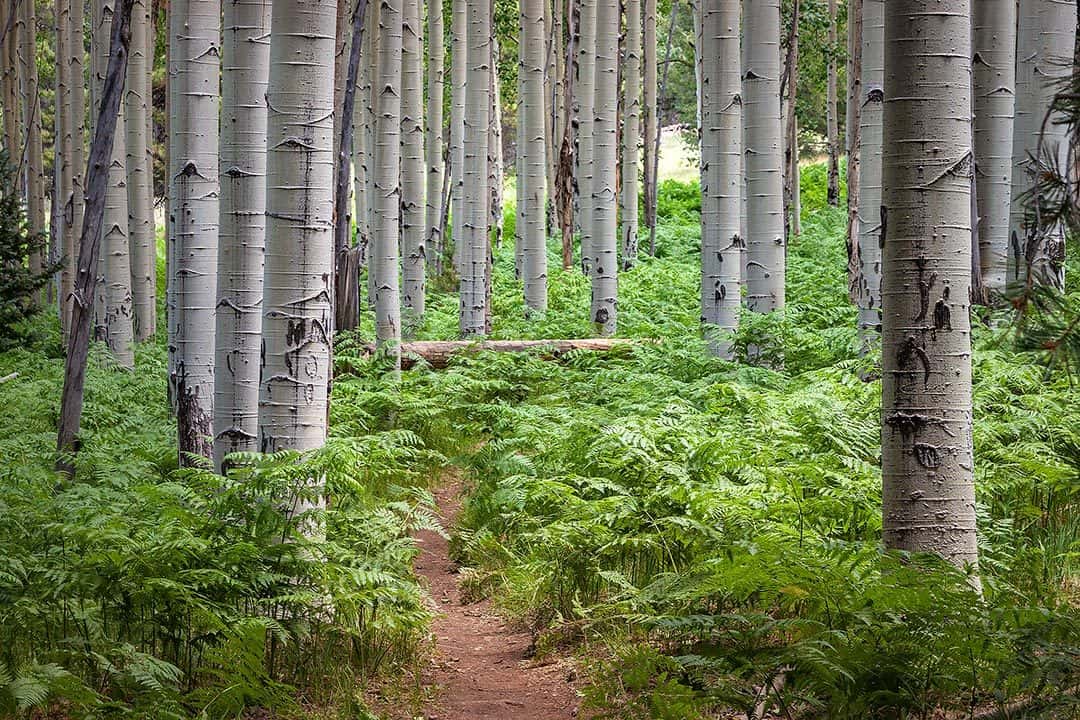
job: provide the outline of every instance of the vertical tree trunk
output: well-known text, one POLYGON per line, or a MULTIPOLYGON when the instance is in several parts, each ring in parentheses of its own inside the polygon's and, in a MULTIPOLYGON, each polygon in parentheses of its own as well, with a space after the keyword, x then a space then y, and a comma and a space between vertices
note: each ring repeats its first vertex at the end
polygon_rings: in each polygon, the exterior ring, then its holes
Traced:
POLYGON ((651 231, 655 227, 656 213, 657 180, 654 175, 656 165, 654 139, 659 133, 657 95, 658 74, 657 17, 657 0, 644 0, 643 49, 643 99, 644 103, 643 114, 644 148, 643 162, 644 226, 651 231))
POLYGON ((74 467, 68 455, 77 450, 84 394, 87 359, 91 334, 93 302, 102 234, 102 227, 113 141, 117 133, 118 116, 122 101, 130 36, 129 25, 133 0, 122 0, 112 28, 110 43, 110 57, 105 79, 95 136, 92 144, 87 175, 87 211, 79 245, 79 256, 72 300, 72 309, 58 427, 57 447, 59 455, 57 469, 73 475, 74 467))
MULTIPOLYGON (((723 0, 714 4, 706 4, 702 19, 702 137, 701 141, 702 239, 701 313, 707 336, 718 330, 729 332, 737 329, 741 302, 741 259, 740 212, 742 184, 741 139, 742 117, 740 64, 740 42, 741 8, 739 0, 723 0)), ((731 343, 727 337, 710 337, 710 349, 720 357, 731 358, 731 343)))
POLYGON ((748 201, 747 274, 747 305, 751 311, 763 313, 783 309, 785 302, 785 270, 786 240, 784 236, 782 123, 780 103, 780 0, 744 0, 745 19, 744 40, 747 45, 747 66, 743 69, 746 130, 746 146, 745 151, 748 201))
POLYGON ((125 99, 127 189, 130 220, 128 229, 131 249, 131 279, 135 334, 136 340, 142 341, 150 337, 154 330, 156 309, 156 240, 154 236, 152 179, 147 161, 149 139, 146 133, 149 98, 146 94, 145 78, 152 70, 147 57, 147 35, 150 31, 150 18, 147 0, 136 0, 131 21, 132 45, 129 57, 127 89, 125 99))
POLYGON ((545 146, 547 153, 547 227, 549 232, 558 226, 557 220, 555 196, 559 161, 559 150, 564 130, 563 85, 564 62, 563 33, 564 0, 553 0, 552 4, 545 0, 545 28, 549 30, 550 38, 547 47, 547 58, 545 76, 546 137, 545 146))
POLYGON ((801 15, 801 0, 794 0, 785 73, 786 78, 785 115, 785 194, 787 210, 785 217, 788 221, 789 235, 797 237, 801 232, 801 208, 799 162, 798 129, 796 109, 798 85, 799 53, 799 26, 801 15))
MULTIPOLYGON (((87 82, 85 64, 85 16, 84 3, 72 0, 70 4, 68 35, 68 77, 71 99, 71 118, 72 148, 70 157, 72 177, 72 186, 70 218, 70 231, 65 239, 65 253, 73 266, 81 252, 77 242, 81 236, 84 219, 86 196, 88 192, 86 180, 87 164, 86 145, 86 92, 87 82)), ((72 285, 64 295, 64 308, 67 315, 71 312, 71 294, 74 290, 74 271, 71 275, 72 285)), ((93 107, 92 111, 96 116, 100 107, 93 107)))
POLYGON ((829 0, 829 24, 827 70, 827 109, 828 182, 827 193, 827 201, 830 206, 838 207, 840 198, 839 181, 839 148, 837 55, 839 51, 837 24, 837 0, 829 0))
POLYGON ((405 320, 406 330, 409 334, 422 320, 425 308, 426 249, 425 244, 425 193, 423 95, 423 44, 420 8, 421 0, 403 0, 403 34, 401 95, 401 212, 403 260, 403 285, 402 302, 407 311, 405 320))
POLYGON ((981 0, 973 4, 974 50, 973 58, 975 117, 974 139, 977 176, 978 205, 982 217, 978 226, 979 252, 982 280, 988 291, 1000 296, 1006 289, 1011 195, 1012 149, 1016 67, 1016 0, 981 0))
POLYGON ((620 232, 622 251, 622 268, 629 271, 636 263, 638 247, 638 227, 639 219, 638 186, 640 152, 639 147, 641 131, 640 115, 641 109, 641 36, 638 30, 641 24, 641 0, 626 0, 626 45, 623 72, 624 111, 622 133, 622 171, 620 199, 620 232))
POLYGON ((558 166, 556 172, 554 194, 557 222, 560 234, 563 270, 569 270, 573 263, 574 204, 576 156, 576 127, 573 119, 576 115, 575 91, 576 49, 577 27, 576 19, 579 0, 569 0, 567 7, 568 29, 567 36, 568 40, 563 68, 562 108, 561 133, 558 137, 558 166))
MULTIPOLYGON (((130 369, 134 367, 134 334, 132 312, 131 266, 128 206, 125 137, 124 132, 119 132, 113 142, 104 209, 101 265, 105 285, 103 294, 104 304, 102 324, 105 339, 117 363, 122 367, 130 369)), ((93 41, 95 56, 94 86, 96 99, 102 98, 110 59, 114 4, 113 0, 103 0, 97 10, 93 41)), ((117 124, 120 129, 125 127, 125 108, 121 104, 117 124)))
MULTIPOLYGON (((491 106, 489 116, 488 163, 488 186, 490 194, 489 210, 490 214, 489 227, 494 230, 494 247, 501 247, 503 230, 504 176, 502 129, 501 79, 499 73, 500 47, 494 23, 496 3, 492 0, 491 7, 492 24, 489 45, 491 55, 490 66, 490 94, 491 106)), ((491 309, 489 304, 488 309, 489 314, 491 309)))
POLYGON ((425 137, 426 192, 425 235, 427 261, 430 268, 437 270, 443 249, 441 200, 443 195, 444 157, 443 141, 444 125, 443 121, 445 48, 444 39, 443 0, 427 0, 428 57, 427 70, 427 87, 428 91, 426 117, 428 131, 425 137))
POLYGON ((224 180, 221 186, 215 357, 215 393, 213 425, 215 467, 222 469, 225 456, 237 452, 253 452, 258 450, 260 361, 264 273, 263 266, 267 226, 267 94, 270 65, 271 0, 247 0, 225 3, 224 16, 220 165, 224 180))
MULTIPOLYGON (((36 56, 37 26, 35 1, 31 0, 22 0, 20 7, 22 11, 20 60, 24 82, 23 123, 26 149, 27 207, 31 231, 43 238, 46 231, 46 213, 45 182, 42 137, 42 117, 36 56)), ((31 272, 40 272, 43 261, 42 251, 45 246, 41 246, 30 254, 29 265, 31 272)))
POLYGON ((368 210, 368 223, 370 235, 370 246, 360 252, 366 257, 368 267, 367 280, 367 295, 369 309, 375 310, 376 300, 376 278, 374 254, 379 221, 377 216, 378 206, 375 196, 377 192, 376 181, 376 170, 378 106, 380 93, 379 80, 381 57, 381 2, 374 2, 372 8, 371 21, 367 26, 371 32, 372 44, 371 48, 372 60, 368 112, 368 119, 366 127, 368 149, 371 166, 369 173, 368 187, 369 191, 368 210))
MULTIPOLYGON (((883 217, 886 221, 883 263, 883 540, 888 549, 936 553, 959 567, 977 563, 972 437, 971 345, 969 313, 971 125, 970 120, 970 0, 889 0, 885 5, 885 95, 889 110, 885 115, 883 217)), ((873 26, 867 5, 867 32, 873 26)))
POLYGON ((381 4, 375 159, 374 192, 375 244, 372 261, 375 290, 376 334, 379 346, 400 362, 401 312, 399 281, 399 257, 401 194, 400 179, 401 145, 403 31, 402 0, 384 0, 381 4))
POLYGON ((72 106, 70 52, 70 20, 71 0, 56 0, 54 13, 56 58, 55 66, 54 161, 54 188, 51 223, 58 256, 63 261, 58 292, 58 306, 63 340, 67 341, 69 326, 69 303, 74 281, 74 266, 77 260, 74 251, 74 235, 72 225, 73 200, 72 195, 73 157, 72 106))
POLYGON ((375 101, 376 74, 378 66, 379 25, 380 3, 371 1, 366 8, 364 22, 364 36, 361 59, 362 77, 357 110, 354 119, 354 144, 358 151, 358 157, 355 165, 356 233, 357 274, 361 274, 367 267, 367 304, 374 307, 374 275, 371 259, 374 243, 374 205, 375 101))
POLYGON ((619 19, 619 0, 598 0, 596 23, 595 68, 595 120, 593 124, 593 177, 590 182, 592 203, 591 214, 593 229, 589 240, 592 295, 591 317, 599 334, 603 336, 615 335, 617 327, 618 232, 616 174, 619 138, 617 116, 618 84, 617 78, 619 19))
POLYGON ((18 6, 13 0, 9 0, 0 17, 3 23, 0 27, 0 32, 10 28, 4 35, 0 49, 3 56, 3 70, 0 86, 2 93, 2 103, 4 127, 4 146, 9 156, 17 165, 22 154, 21 135, 21 121, 19 96, 18 59, 19 26, 18 17, 18 6))
POLYGON ((334 97, 333 106, 335 110, 333 132, 333 140, 335 144, 334 161, 336 166, 340 157, 340 150, 336 146, 341 136, 340 128, 341 116, 340 109, 342 105, 344 95, 349 51, 349 21, 352 16, 351 9, 355 4, 355 0, 334 0, 336 9, 335 28, 334 71, 334 97))
POLYGON ((544 0, 522 0, 521 7, 522 34, 520 38, 523 49, 521 111, 518 122, 522 125, 524 142, 518 149, 522 157, 523 175, 517 180, 524 187, 521 196, 524 206, 521 213, 524 224, 522 230, 524 295, 526 312, 544 313, 547 308, 547 275, 545 201, 545 187, 547 175, 547 153, 544 92, 546 30, 544 22, 544 0))
POLYGON ((576 110, 578 126, 576 187, 578 199, 582 272, 590 275, 593 259, 592 241, 595 230, 593 215, 594 143, 597 38, 597 1, 583 0, 580 7, 580 14, 577 69, 577 81, 575 90, 576 110))
MULTIPOLYGON (((221 14, 220 0, 172 0, 170 7, 170 79, 174 84, 169 175, 173 184, 170 205, 173 265, 170 269, 173 297, 173 315, 170 319, 169 347, 171 356, 170 381, 176 403, 180 454, 183 461, 189 455, 211 458, 215 351, 214 340, 219 220, 219 93, 221 14)), ((322 63, 332 56, 332 47, 322 57, 322 63)), ((333 29, 327 32, 332 41, 333 29)))
POLYGON ((299 0, 273 0, 267 103, 266 241, 262 332, 264 345, 259 401, 258 442, 260 451, 272 452, 284 449, 305 450, 321 446, 326 438, 331 366, 333 247, 333 64, 327 61, 334 54, 336 19, 334 3, 299 0))
POLYGON ((859 213, 860 137, 862 90, 862 68, 863 0, 849 0, 847 37, 848 47, 846 120, 845 126, 847 157, 847 207, 848 219, 846 236, 848 265, 848 288, 850 300, 858 306, 862 283, 859 241, 859 213))
POLYGON ((452 189, 451 202, 451 239, 453 243, 453 265, 458 278, 464 277, 465 239, 465 218, 468 211, 465 207, 464 182, 466 111, 468 60, 468 38, 467 0, 452 0, 451 29, 452 40, 451 61, 451 89, 450 156, 452 189))
POLYGON ((467 2, 467 57, 468 76, 464 88, 467 93, 464 145, 463 184, 461 203, 463 210, 460 257, 460 330, 464 337, 485 335, 488 331, 487 320, 489 251, 488 228, 488 143, 491 103, 489 74, 492 70, 490 46, 491 15, 487 2, 467 2))
POLYGON ((859 309, 858 329, 865 349, 876 340, 881 330, 881 233, 883 126, 885 67, 884 27, 886 0, 863 0, 861 67, 862 71, 861 86, 864 95, 860 98, 859 158, 858 256, 857 281, 857 305, 859 309))

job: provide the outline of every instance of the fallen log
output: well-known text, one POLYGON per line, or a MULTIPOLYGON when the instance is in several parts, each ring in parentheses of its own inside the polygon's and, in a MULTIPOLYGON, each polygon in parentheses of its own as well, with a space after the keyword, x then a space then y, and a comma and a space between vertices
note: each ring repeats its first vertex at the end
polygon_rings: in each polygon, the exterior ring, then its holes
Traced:
MULTIPOLYGON (((423 361, 435 369, 443 369, 448 366, 452 357, 459 354, 481 352, 519 353, 534 352, 544 359, 554 360, 572 351, 606 352, 631 347, 645 341, 622 339, 595 338, 570 340, 498 340, 476 341, 420 341, 403 343, 401 347, 403 369, 410 368, 423 361)), ((369 357, 375 354, 375 346, 370 344, 365 347, 363 357, 369 357)))

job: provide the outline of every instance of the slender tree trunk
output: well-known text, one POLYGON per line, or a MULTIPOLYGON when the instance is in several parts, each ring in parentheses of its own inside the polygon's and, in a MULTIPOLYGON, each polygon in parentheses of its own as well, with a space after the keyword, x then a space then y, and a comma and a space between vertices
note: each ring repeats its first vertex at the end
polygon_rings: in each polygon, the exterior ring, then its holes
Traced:
POLYGON ((624 109, 622 133, 622 179, 620 197, 620 230, 623 270, 630 270, 636 262, 638 249, 638 232, 639 216, 638 186, 640 151, 639 146, 641 131, 640 115, 641 109, 641 34, 637 31, 641 24, 641 0, 626 0, 626 44, 623 68, 623 99, 624 109))
POLYGON ((786 209, 785 218, 787 219, 790 236, 797 237, 801 232, 801 210, 797 116, 796 112, 799 60, 799 25, 801 14, 801 0, 794 0, 787 58, 785 70, 786 90, 784 107, 785 113, 785 187, 786 209))
POLYGON ((561 140, 564 132, 563 83, 564 64, 563 31, 564 0, 554 0, 550 3, 545 0, 545 28, 549 30, 545 79, 546 136, 545 145, 547 153, 547 215, 546 224, 549 232, 558 226, 555 196, 556 190, 561 140))
POLYGON ((54 160, 54 187, 51 225, 58 255, 62 263, 58 293, 58 308, 63 338, 66 344, 69 326, 69 298, 73 289, 75 256, 72 222, 73 203, 72 194, 73 116, 69 55, 71 0, 55 0, 55 27, 56 59, 55 65, 54 160))
POLYGON ((847 175, 847 206, 848 218, 846 240, 847 246, 849 299, 858 307, 862 283, 859 241, 859 203, 860 147, 861 105, 863 100, 862 81, 862 70, 863 0, 848 0, 848 45, 846 123, 847 175))
POLYGON ((465 207, 464 178, 466 117, 468 33, 467 0, 452 0, 451 29, 452 40, 451 61, 451 89, 450 156, 452 189, 451 202, 451 238, 453 245, 453 265, 458 278, 464 277, 465 241, 465 219, 467 212, 465 207))
POLYGON ((544 92, 546 31, 544 21, 544 0, 522 0, 521 7, 522 34, 519 39, 524 49, 522 71, 522 111, 518 117, 523 129, 524 144, 517 149, 522 156, 523 175, 517 179, 524 186, 521 196, 524 206, 521 213, 524 224, 521 234, 524 246, 523 259, 524 298, 527 312, 544 313, 547 308, 547 258, 546 254, 545 189, 547 174, 547 153, 544 92))
POLYGON ((837 54, 839 50, 837 24, 837 0, 829 0, 829 25, 827 69, 827 134, 828 156, 828 177, 827 200, 829 206, 838 207, 840 198, 839 179, 839 150, 837 54))
POLYGON ((437 271, 441 268, 444 240, 442 230, 442 208, 444 165, 443 121, 445 48, 444 39, 443 0, 427 0, 428 57, 427 70, 427 87, 428 91, 426 117, 428 131, 425 137, 426 193, 425 236, 427 261, 430 268, 437 271))
POLYGON ((401 186, 403 269, 402 303, 407 312, 405 321, 406 331, 409 335, 423 319, 425 308, 426 257, 424 141, 423 96, 423 44, 420 8, 421 0, 403 0, 403 29, 401 119, 401 186))
MULTIPOLYGON (((644 136, 643 175, 644 211, 644 224, 651 236, 656 222, 656 208, 657 180, 654 174, 656 165, 654 139, 659 133, 657 94, 658 75, 657 16, 657 0, 644 0, 643 49, 643 126, 644 136)), ((650 253, 654 252, 654 248, 650 247, 650 253)))
POLYGON ((593 219, 593 181, 595 173, 594 160, 595 145, 594 140, 597 45, 597 1, 583 0, 580 7, 580 14, 576 92, 578 129, 576 182, 578 199, 582 272, 590 275, 593 259, 593 249, 592 244, 595 227, 593 219))
POLYGON ((974 51, 973 57, 975 117, 974 134, 978 203, 982 217, 978 226, 979 252, 982 280, 988 291, 999 296, 1004 292, 1007 282, 1007 267, 1011 197, 1012 148, 1016 69, 1016 0, 981 0, 973 3, 974 51))
MULTIPOLYGON (((739 0, 724 0, 714 4, 706 4, 702 20, 702 137, 701 141, 702 241, 701 312, 707 335, 717 330, 729 332, 737 329, 741 302, 741 257, 743 244, 740 233, 740 211, 742 188, 742 154, 741 143, 742 113, 740 63, 740 42, 741 8, 739 0)), ((710 349, 720 357, 731 358, 732 350, 728 336, 710 337, 710 349)))
MULTIPOLYGON (((22 0, 20 6, 22 12, 20 61, 23 80, 24 137, 26 148, 27 208, 31 231, 40 237, 44 237, 46 230, 46 210, 45 181, 42 136, 42 118, 36 55, 37 26, 35 1, 31 0, 22 0)), ((43 246, 30 254, 29 267, 32 272, 40 272, 43 265, 43 246)))
MULTIPOLYGON (((971 342, 969 313, 971 124, 970 119, 970 0, 891 0, 885 4, 885 95, 889 110, 885 115, 883 216, 886 220, 883 265, 883 540, 888 549, 935 553, 959 566, 977 564, 972 436, 971 342)), ((867 32, 872 26, 870 9, 867 5, 867 32)))
POLYGON ((886 0, 863 0, 861 65, 862 69, 860 109, 859 148, 859 181, 858 234, 857 303, 859 310, 858 326, 864 349, 875 342, 881 331, 882 283, 881 267, 882 225, 880 213, 882 204, 882 171, 885 65, 884 28, 886 0))
MULTIPOLYGON (((113 141, 104 211, 101 266, 104 279, 104 310, 102 326, 105 340, 119 366, 130 369, 134 367, 134 337, 131 280, 131 263, 128 207, 125 135, 121 131, 113 141)), ((94 29, 95 69, 94 77, 95 98, 103 98, 106 76, 110 63, 112 19, 115 6, 113 0, 103 0, 96 14, 97 25, 94 29)), ((125 109, 122 104, 119 110, 118 128, 125 127, 125 109)))
POLYGON ((563 270, 569 270, 573 263, 574 204, 576 155, 576 126, 573 119, 576 115, 575 89, 576 49, 577 27, 575 19, 579 0, 568 0, 568 40, 564 64, 561 132, 558 142, 559 157, 554 190, 557 222, 561 236, 562 264, 563 270))
POLYGON ((336 11, 332 2, 311 3, 304 0, 273 0, 267 103, 266 243, 262 315, 263 351, 259 401, 258 446, 263 453, 286 449, 307 450, 321 446, 326 438, 331 366, 333 238, 334 66, 326 60, 335 52, 336 11))
POLYGON ((367 131, 370 162, 369 179, 368 223, 370 234, 370 246, 364 250, 368 268, 367 279, 367 296, 369 309, 374 310, 376 305, 376 288, 375 253, 376 237, 379 225, 376 181, 378 140, 377 135, 378 107, 380 92, 379 85, 382 37, 381 32, 381 17, 382 5, 380 1, 372 5, 371 22, 367 26, 371 30, 372 46, 371 86, 369 96, 367 131))
POLYGON ((467 58, 468 77, 465 86, 467 94, 464 145, 463 185, 462 200, 463 211, 461 244, 460 315, 460 331, 466 337, 487 334, 489 269, 488 208, 488 144, 491 106, 490 89, 491 55, 490 46, 491 15, 487 2, 468 2, 467 20, 467 58))
POLYGON ((592 206, 590 212, 593 228, 589 241, 592 294, 591 317, 600 336, 614 336, 617 326, 618 232, 616 174, 619 138, 617 116, 618 83, 617 78, 619 22, 619 0, 598 0, 596 23, 595 66, 595 118, 592 129, 593 139, 593 176, 590 182, 592 206))
MULTIPOLYGON (((72 187, 70 217, 70 230, 65 239, 64 251, 72 267, 81 253, 76 241, 81 238, 85 212, 87 159, 85 146, 86 140, 86 94, 87 80, 85 68, 85 16, 84 3, 72 0, 70 4, 68 35, 68 77, 71 100, 71 121, 70 125, 72 136, 70 161, 72 177, 72 187)), ((75 278, 74 268, 70 276, 71 285, 64 294, 63 306, 65 315, 70 317, 75 278)), ((93 107, 92 112, 96 114, 100 107, 93 107)))
MULTIPOLYGON (((208 458, 212 456, 212 432, 215 346, 214 341, 219 225, 219 139, 221 0, 172 0, 170 11, 171 58, 170 79, 175 84, 169 174, 173 184, 170 205, 173 265, 170 270, 174 299, 170 328, 169 347, 172 358, 170 381, 176 402, 179 445, 182 462, 190 455, 208 458)), ((332 57, 332 46, 322 57, 323 62, 332 57)), ((333 28, 327 33, 332 41, 333 28)))
POLYGON ((18 6, 14 0, 8 0, 8 4, 3 10, 3 23, 0 28, 4 33, 0 50, 3 56, 3 72, 0 84, 2 90, 4 130, 4 145, 9 157, 17 165, 22 155, 21 134, 22 117, 20 112, 18 71, 19 67, 18 53, 19 35, 18 6))
POLYGON ((150 18, 147 0, 136 0, 131 22, 132 46, 129 58, 127 89, 125 97, 127 196, 130 219, 128 229, 131 251, 131 280, 135 335, 137 341, 147 340, 154 331, 156 310, 156 240, 154 236, 152 179, 147 161, 149 139, 146 132, 149 98, 146 94, 145 77, 152 71, 147 58, 147 35, 150 31, 150 18))
POLYGON ((363 83, 360 89, 360 104, 354 122, 354 144, 362 149, 362 163, 357 165, 356 176, 356 220, 357 230, 356 247, 358 276, 367 268, 367 303, 369 307, 374 307, 374 269, 371 262, 374 245, 375 220, 374 215, 374 159, 375 151, 376 93, 378 62, 380 2, 371 2, 365 11, 364 28, 364 42, 361 59, 363 71, 363 83))
POLYGON ((780 102, 780 0, 744 0, 745 18, 744 41, 747 45, 747 66, 743 69, 746 130, 746 146, 745 151, 748 200, 747 275, 747 305, 751 311, 765 313, 782 309, 785 304, 785 268, 786 240, 784 236, 782 125, 780 102))
MULTIPOLYGON (((489 227, 494 231, 494 247, 502 247, 504 191, 504 169, 502 132, 503 128, 501 94, 501 80, 499 72, 500 47, 494 24, 495 2, 492 0, 491 7, 492 24, 489 45, 491 56, 490 65, 491 71, 489 75, 491 106, 489 116, 488 163, 488 187, 490 195, 489 209, 490 213, 489 227)), ((488 309, 489 314, 491 310, 489 302, 488 309)), ((489 295, 491 291, 490 284, 488 289, 489 295)))
POLYGON ((222 469, 225 456, 237 452, 255 452, 258 447, 263 291, 264 284, 263 267, 267 227, 267 95, 270 65, 271 0, 247 0, 225 3, 224 14, 220 165, 224 180, 221 186, 215 357, 215 393, 213 425, 215 467, 222 469))
POLYGON ((69 456, 77 451, 84 395, 86 367, 91 334, 93 303, 101 243, 105 204, 110 172, 109 167, 122 99, 130 37, 130 22, 133 0, 121 0, 112 28, 109 65, 106 73, 99 115, 87 173, 87 210, 81 238, 73 300, 58 428, 57 448, 59 456, 56 468, 72 476, 75 468, 69 456))
MULTIPOLYGON (((335 28, 334 71, 334 98, 333 105, 335 109, 333 131, 333 140, 335 144, 334 158, 335 168, 341 156, 340 151, 336 146, 341 136, 340 124, 341 120, 340 110, 344 97, 349 51, 349 32, 350 20, 352 16, 351 9, 355 4, 354 0, 334 0, 336 9, 335 28)), ((337 174, 335 169, 335 179, 337 174)))
POLYGON ((402 0, 384 0, 381 4, 375 160, 374 190, 375 244, 372 262, 375 284, 376 335, 380 346, 400 363, 401 313, 399 282, 399 259, 401 192, 400 180, 401 146, 403 32, 402 0))

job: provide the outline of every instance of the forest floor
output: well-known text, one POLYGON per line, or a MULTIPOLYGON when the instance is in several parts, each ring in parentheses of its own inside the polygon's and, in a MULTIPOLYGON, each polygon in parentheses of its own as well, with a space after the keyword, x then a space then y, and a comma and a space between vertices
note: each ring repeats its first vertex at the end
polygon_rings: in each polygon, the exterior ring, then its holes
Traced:
MULTIPOLYGON (((434 532, 422 531, 417 536, 420 553, 414 564, 415 572, 426 581, 437 613, 432 625, 435 649, 424 677, 425 684, 436 687, 436 701, 423 713, 426 720, 564 720, 577 716, 578 695, 574 686, 576 672, 571 661, 554 659, 532 660, 532 637, 528 631, 511 625, 494 610, 490 601, 470 602, 462 596, 456 565, 450 560, 448 539, 434 532)), ((460 482, 452 478, 434 492, 445 527, 451 527, 460 511, 463 488, 460 482)))

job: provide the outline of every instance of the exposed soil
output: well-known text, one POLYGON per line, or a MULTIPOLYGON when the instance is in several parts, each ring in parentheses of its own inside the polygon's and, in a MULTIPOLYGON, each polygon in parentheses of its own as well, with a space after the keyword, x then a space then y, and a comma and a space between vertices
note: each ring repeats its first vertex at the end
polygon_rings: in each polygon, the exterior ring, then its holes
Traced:
MULTIPOLYGON (((455 566, 450 562, 448 540, 434 533, 424 532, 417 536, 420 554, 414 564, 417 574, 427 579, 438 614, 432 625, 436 649, 425 679, 437 688, 436 699, 423 713, 428 720, 567 720, 577 716, 578 697, 572 682, 574 675, 572 666, 564 662, 535 662, 529 658, 532 638, 528 633, 511 626, 496 614, 487 601, 462 605, 455 566)), ((452 524, 460 508, 460 483, 450 482, 435 492, 441 514, 447 527, 452 524)))

